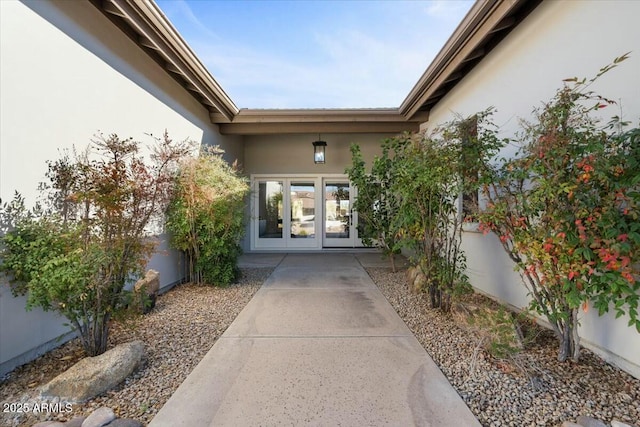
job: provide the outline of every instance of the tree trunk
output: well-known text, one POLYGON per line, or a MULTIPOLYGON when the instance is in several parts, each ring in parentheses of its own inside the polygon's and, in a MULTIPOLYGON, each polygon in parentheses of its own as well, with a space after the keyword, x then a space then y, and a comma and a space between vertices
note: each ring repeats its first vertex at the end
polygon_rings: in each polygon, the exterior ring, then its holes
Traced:
POLYGON ((573 309, 568 312, 568 317, 561 325, 561 335, 559 338, 560 343, 558 355, 558 361, 563 362, 570 358, 573 362, 578 362, 580 351, 578 329, 578 309, 573 309))
POLYGON ((393 252, 390 252, 389 257, 390 257, 390 261, 393 273, 396 273, 395 258, 395 256, 393 252))
POLYGON ((442 298, 441 308, 443 312, 447 313, 450 312, 451 308, 451 295, 447 293, 445 293, 442 298))
POLYGON ((89 321, 88 327, 80 330, 86 335, 81 340, 85 351, 89 356, 93 357, 104 353, 107 349, 109 322, 110 318, 109 314, 102 314, 89 321))
POLYGON ((572 333, 573 347, 572 358, 574 362, 578 362, 580 354, 580 340, 578 332, 578 309, 574 309, 571 313, 572 325, 572 333))
POLYGON ((433 283, 429 285, 429 292, 431 300, 431 307, 434 308, 440 308, 441 306, 441 291, 437 285, 438 284, 433 284, 433 283))

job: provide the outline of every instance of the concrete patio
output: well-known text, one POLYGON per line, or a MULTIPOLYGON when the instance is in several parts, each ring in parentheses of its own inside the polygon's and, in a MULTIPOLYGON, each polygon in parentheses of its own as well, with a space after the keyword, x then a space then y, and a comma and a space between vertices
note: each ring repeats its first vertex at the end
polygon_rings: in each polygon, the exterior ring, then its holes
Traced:
POLYGON ((274 271, 250 302, 151 422, 150 426, 269 426, 273 425, 372 426, 472 426, 480 424, 366 273, 363 267, 387 265, 378 253, 368 252, 347 253, 279 254, 245 254, 240 265, 248 267, 275 267, 274 271))

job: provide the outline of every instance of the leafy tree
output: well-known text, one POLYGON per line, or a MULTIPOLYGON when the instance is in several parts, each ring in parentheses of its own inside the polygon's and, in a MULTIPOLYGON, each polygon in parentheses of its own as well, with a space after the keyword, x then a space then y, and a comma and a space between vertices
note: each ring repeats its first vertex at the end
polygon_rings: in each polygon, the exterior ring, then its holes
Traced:
POLYGON ((190 275, 193 281, 224 285, 233 282, 237 277, 237 260, 241 252, 239 241, 244 231, 243 217, 245 204, 245 197, 249 190, 246 178, 240 176, 235 165, 230 165, 221 157, 222 151, 216 147, 207 150, 203 150, 198 158, 189 158, 182 162, 175 184, 176 190, 167 212, 167 228, 172 234, 172 246, 187 253, 189 261, 190 275))
POLYGON ((45 196, 44 206, 26 210, 24 200, 17 194, 13 201, 2 206, 2 218, 9 228, 2 238, 1 269, 13 277, 13 291, 17 294, 27 294, 27 309, 38 306, 46 310, 54 310, 66 317, 78 332, 84 349, 91 357, 100 354, 106 350, 110 318, 127 302, 124 287, 127 281, 142 273, 155 246, 150 225, 165 209, 172 187, 172 177, 178 159, 189 153, 190 147, 188 143, 174 143, 165 132, 163 139, 156 139, 148 162, 139 152, 139 144, 131 139, 122 139, 114 134, 107 136, 98 135, 86 151, 65 155, 57 161, 49 162, 47 176, 50 181, 39 188, 45 196))
POLYGON ((486 164, 502 144, 495 136, 490 119, 493 110, 489 109, 465 119, 459 117, 439 127, 429 134, 407 134, 386 140, 382 144, 382 156, 374 159, 371 172, 367 172, 358 145, 352 145, 352 166, 346 171, 359 190, 356 205, 362 236, 365 243, 374 241, 388 254, 392 254, 404 247, 408 249, 415 263, 427 277, 432 306, 449 311, 452 296, 467 289, 469 285, 465 271, 466 259, 460 247, 463 217, 460 212, 459 198, 462 193, 476 194, 482 182, 488 176, 486 164))
POLYGON ((628 312, 630 321, 640 332, 640 321, 637 316, 640 233, 638 215, 640 172, 640 128, 625 129, 626 124, 615 118, 606 126, 600 125, 596 112, 614 103, 590 91, 590 84, 625 59, 626 54, 602 69, 592 80, 569 78, 551 100, 535 112, 535 120, 525 125, 521 147, 514 158, 503 159, 492 182, 483 186, 488 208, 480 215, 485 232, 494 231, 498 236, 506 252, 515 263, 532 298, 531 307, 547 318, 559 341, 558 360, 579 359, 579 309, 587 310, 591 302, 601 315, 612 306, 618 317, 628 312))
POLYGON ((398 231, 404 245, 411 250, 415 257, 414 262, 421 268, 427 279, 432 306, 449 311, 452 296, 470 289, 466 272, 466 258, 461 248, 461 238, 463 217, 460 211, 459 199, 461 194, 477 193, 482 177, 487 175, 480 173, 502 143, 495 136, 490 118, 492 110, 488 109, 468 118, 459 117, 434 129, 431 133, 420 136, 405 135, 393 142, 394 160, 394 170, 391 190, 399 199, 399 208, 393 224, 398 231))
POLYGON ((400 251, 396 232, 393 227, 393 220, 397 213, 398 205, 398 199, 391 190, 392 168, 393 164, 389 154, 392 144, 391 139, 382 143, 382 157, 375 157, 370 173, 366 171, 365 164, 360 147, 356 144, 351 144, 352 165, 345 172, 358 191, 354 204, 354 209, 358 214, 358 233, 364 244, 368 246, 376 246, 382 249, 383 253, 390 258, 393 271, 395 271, 395 262, 394 255, 400 251))

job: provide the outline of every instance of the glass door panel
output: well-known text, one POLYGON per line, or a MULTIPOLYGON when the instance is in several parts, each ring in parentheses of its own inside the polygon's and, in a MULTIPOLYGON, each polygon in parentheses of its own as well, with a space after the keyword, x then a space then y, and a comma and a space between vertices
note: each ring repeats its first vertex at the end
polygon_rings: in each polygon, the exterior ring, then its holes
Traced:
POLYGON ((258 237, 261 239, 283 239, 283 216, 284 212, 283 199, 283 181, 264 181, 259 183, 258 187, 258 215, 259 219, 258 223, 258 237))
POLYGON ((311 182, 292 182, 290 186, 290 195, 291 193, 290 211, 291 218, 290 225, 290 234, 291 238, 300 239, 310 239, 315 238, 315 226, 316 222, 315 215, 315 184, 311 182))
POLYGON ((324 189, 324 235, 323 246, 353 247, 355 243, 353 233, 353 226, 351 212, 351 189, 348 182, 325 182, 324 189))

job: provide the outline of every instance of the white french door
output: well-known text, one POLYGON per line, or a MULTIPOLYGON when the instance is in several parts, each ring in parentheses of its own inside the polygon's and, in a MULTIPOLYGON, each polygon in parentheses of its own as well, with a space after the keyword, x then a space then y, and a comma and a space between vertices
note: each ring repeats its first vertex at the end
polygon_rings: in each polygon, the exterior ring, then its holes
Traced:
POLYGON ((252 200, 251 247, 256 250, 263 249, 310 249, 358 247, 363 245, 357 234, 357 214, 353 212, 354 189, 344 176, 317 176, 302 175, 298 176, 252 176, 253 195, 252 200))
POLYGON ((316 209, 320 204, 320 180, 316 177, 275 177, 254 179, 254 188, 253 209, 254 213, 252 246, 257 249, 266 248, 319 248, 321 239, 316 232, 319 228, 319 218, 317 214, 322 209, 316 209))

